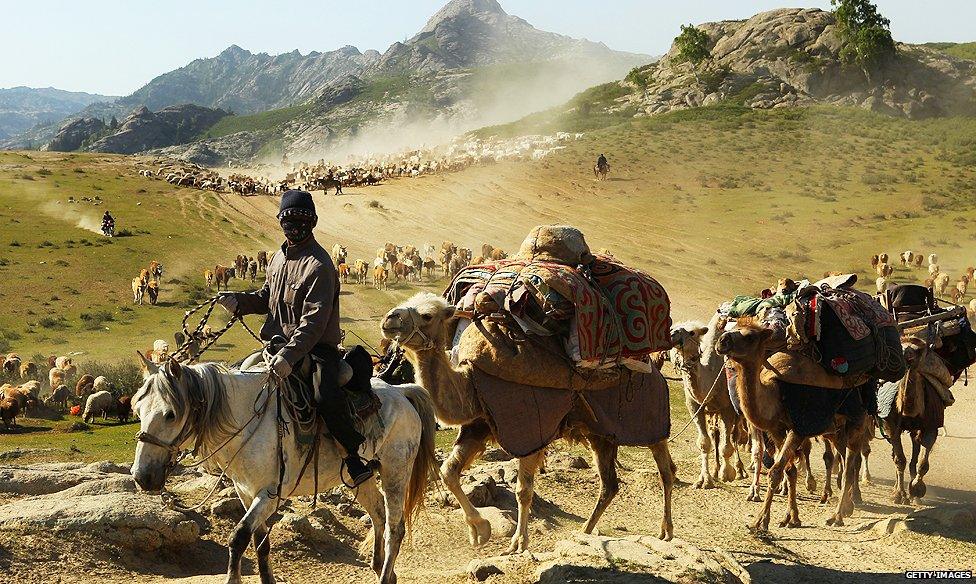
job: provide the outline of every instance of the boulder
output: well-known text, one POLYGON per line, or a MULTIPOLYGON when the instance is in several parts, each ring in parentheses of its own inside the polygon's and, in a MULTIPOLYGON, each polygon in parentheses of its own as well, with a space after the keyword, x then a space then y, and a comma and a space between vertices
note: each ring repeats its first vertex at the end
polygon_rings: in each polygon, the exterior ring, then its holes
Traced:
POLYGON ((24 495, 39 495, 55 493, 86 482, 100 480, 108 477, 105 473, 84 471, 79 469, 65 470, 50 470, 35 468, 8 467, 0 469, 0 492, 24 495))
POLYGON ((97 495, 111 493, 134 493, 139 490, 133 478, 129 475, 113 474, 106 477, 84 482, 59 492, 41 496, 48 497, 71 497, 78 496, 97 495))
POLYGON ((474 506, 479 507, 487 507, 495 504, 495 494, 496 484, 493 478, 487 475, 479 475, 462 485, 462 489, 474 506))
POLYGON ((276 525, 314 542, 322 543, 336 540, 329 526, 324 523, 320 518, 313 515, 305 516, 294 513, 285 513, 276 525))
POLYGON ((236 523, 244 516, 245 510, 240 500, 235 496, 232 498, 225 498, 218 500, 212 504, 210 508, 211 514, 217 517, 230 520, 236 523))
MULTIPOLYGON (((494 507, 479 507, 478 510, 482 517, 490 523, 493 536, 504 537, 510 537, 515 533, 516 525, 512 512, 494 507)), ((459 509, 454 512, 463 517, 463 510, 459 509)))
POLYGON ((159 497, 140 493, 121 493, 96 494, 67 497, 36 497, 19 500, 0 507, 0 530, 25 532, 48 530, 56 531, 81 532, 101 538, 123 546, 143 550, 152 550, 162 547, 186 546, 196 542, 200 534, 199 526, 182 513, 168 508, 161 501, 159 497))

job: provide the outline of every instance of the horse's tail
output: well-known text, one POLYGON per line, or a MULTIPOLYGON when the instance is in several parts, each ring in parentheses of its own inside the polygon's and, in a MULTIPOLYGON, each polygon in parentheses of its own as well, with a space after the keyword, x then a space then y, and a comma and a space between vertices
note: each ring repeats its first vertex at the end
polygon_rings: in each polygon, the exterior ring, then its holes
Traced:
POLYGON ((422 387, 415 385, 407 385, 402 387, 403 394, 409 400, 421 419, 422 428, 419 448, 414 461, 406 492, 404 504, 404 516, 408 532, 411 528, 412 521, 422 507, 426 491, 431 480, 436 481, 439 476, 439 469, 435 453, 436 418, 433 401, 429 393, 422 387))

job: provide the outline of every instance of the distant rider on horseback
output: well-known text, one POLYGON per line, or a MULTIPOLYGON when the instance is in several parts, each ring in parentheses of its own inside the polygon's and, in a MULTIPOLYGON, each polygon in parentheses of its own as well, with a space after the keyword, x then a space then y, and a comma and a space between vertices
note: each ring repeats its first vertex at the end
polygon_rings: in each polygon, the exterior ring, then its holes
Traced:
POLYGON ((605 155, 601 153, 598 158, 596 165, 596 168, 601 171, 609 170, 609 164, 607 159, 605 155))
POLYGON ((233 315, 268 314, 259 336, 266 342, 277 336, 287 339, 270 360, 270 369, 279 379, 286 379, 303 358, 311 354, 322 364, 321 382, 315 389, 317 410, 334 438, 346 451, 345 465, 352 480, 351 486, 358 486, 372 476, 373 471, 358 454, 365 439, 356 429, 343 389, 337 384, 341 357, 337 346, 341 343, 339 303, 340 286, 333 260, 314 237, 312 231, 318 221, 311 193, 290 189, 282 195, 278 218, 286 240, 267 266, 265 285, 254 293, 223 293, 217 301, 233 315))

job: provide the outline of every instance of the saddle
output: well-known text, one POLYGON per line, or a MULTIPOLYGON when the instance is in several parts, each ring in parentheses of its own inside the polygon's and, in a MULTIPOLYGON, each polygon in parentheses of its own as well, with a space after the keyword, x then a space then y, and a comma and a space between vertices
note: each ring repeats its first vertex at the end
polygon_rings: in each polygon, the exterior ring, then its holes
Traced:
MULTIPOLYGON (((381 406, 381 402, 371 388, 372 362, 370 355, 362 346, 357 346, 340 352, 341 356, 336 382, 346 396, 346 403, 355 417, 361 420, 366 420, 377 412, 381 406)), ((293 395, 292 403, 305 404, 311 409, 315 409, 315 390, 321 384, 325 367, 322 359, 316 355, 310 354, 297 363, 285 384, 285 389, 293 395)), ((268 350, 274 354, 284 343, 277 338, 272 340, 268 350)))

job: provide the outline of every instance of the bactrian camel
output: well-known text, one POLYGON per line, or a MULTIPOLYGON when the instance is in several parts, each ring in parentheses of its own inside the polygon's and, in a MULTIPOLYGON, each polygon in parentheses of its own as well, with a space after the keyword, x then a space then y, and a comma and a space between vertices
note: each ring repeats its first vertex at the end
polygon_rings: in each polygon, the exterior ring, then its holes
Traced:
MULTIPOLYGON (((785 473, 787 482, 789 509, 779 527, 799 527, 800 521, 796 498, 796 472, 795 457, 804 437, 797 433, 789 416, 783 406, 778 382, 768 376, 760 376, 767 359, 767 348, 774 332, 748 319, 740 319, 738 327, 721 335, 716 345, 716 350, 730 359, 736 371, 736 390, 742 410, 750 424, 767 433, 776 444, 776 456, 769 474, 769 484, 764 501, 764 506, 755 523, 755 530, 768 531, 773 495, 778 489, 785 473)), ((843 517, 853 514, 852 488, 857 479, 858 461, 866 433, 862 430, 868 419, 865 415, 851 420, 841 415, 835 415, 833 423, 823 435, 838 452, 844 453, 845 459, 841 491, 835 513, 826 521, 828 525, 843 526, 843 517)))
POLYGON ((717 312, 708 327, 698 322, 687 322, 672 326, 671 339, 673 346, 671 350, 672 361, 683 380, 685 403, 694 420, 698 433, 698 446, 701 452, 701 473, 694 486, 698 488, 714 488, 713 478, 729 482, 746 476, 744 466, 739 456, 735 438, 738 416, 732 404, 727 388, 723 357, 715 352, 714 345, 721 316, 717 312), (721 463, 713 475, 709 468, 713 445, 711 427, 717 427, 716 456, 721 455, 721 463))
MULTIPOLYGON (((465 514, 471 543, 476 546, 486 543, 491 535, 491 526, 472 504, 461 488, 461 475, 484 450, 492 436, 489 419, 476 394, 473 376, 484 375, 469 365, 454 368, 446 353, 448 331, 452 328, 456 310, 441 297, 425 292, 416 295, 387 314, 382 323, 384 337, 399 341, 417 374, 417 381, 429 391, 434 400, 437 417, 444 424, 461 427, 452 452, 441 468, 445 484, 458 501, 465 514)), ((585 428, 582 436, 592 450, 601 481, 601 493, 583 531, 590 534, 619 489, 619 481, 616 473, 617 445, 599 436, 586 433, 585 428)), ((517 491, 518 512, 517 527, 507 553, 523 552, 528 548, 528 523, 534 491, 534 477, 544 458, 544 450, 519 459, 517 491)), ((672 537, 671 499, 675 468, 668 449, 667 440, 663 439, 651 448, 661 478, 664 502, 664 511, 659 537, 669 541, 672 537)))

